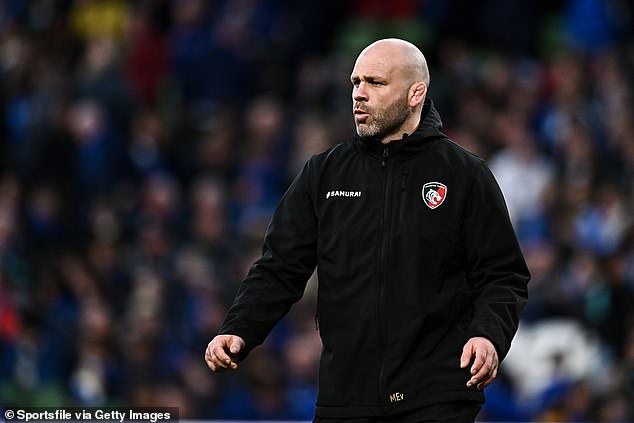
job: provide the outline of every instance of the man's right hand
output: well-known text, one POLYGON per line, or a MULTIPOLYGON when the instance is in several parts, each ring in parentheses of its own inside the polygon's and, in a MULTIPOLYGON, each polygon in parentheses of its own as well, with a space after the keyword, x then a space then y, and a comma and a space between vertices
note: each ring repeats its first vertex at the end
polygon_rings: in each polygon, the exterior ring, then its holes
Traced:
POLYGON ((237 369, 238 365, 234 360, 235 355, 241 351, 245 347, 245 342, 241 337, 234 335, 218 335, 209 343, 205 352, 205 360, 209 368, 215 372, 219 372, 237 369))

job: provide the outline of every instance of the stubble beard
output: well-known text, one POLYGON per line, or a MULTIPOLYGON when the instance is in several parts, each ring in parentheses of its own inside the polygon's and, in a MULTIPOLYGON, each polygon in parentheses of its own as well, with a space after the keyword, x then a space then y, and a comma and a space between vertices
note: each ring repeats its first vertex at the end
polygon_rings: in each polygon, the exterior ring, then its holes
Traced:
POLYGON ((401 135, 399 129, 402 128, 410 113, 409 107, 406 105, 401 106, 399 101, 380 110, 366 110, 371 115, 367 118, 370 122, 363 123, 355 122, 357 134, 362 138, 376 138, 382 141, 392 138, 400 138, 401 135))

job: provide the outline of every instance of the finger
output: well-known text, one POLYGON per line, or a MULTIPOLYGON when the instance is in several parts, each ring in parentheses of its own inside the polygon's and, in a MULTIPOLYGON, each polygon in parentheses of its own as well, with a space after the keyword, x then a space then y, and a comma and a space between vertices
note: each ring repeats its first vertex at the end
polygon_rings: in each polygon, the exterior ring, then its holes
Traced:
MULTIPOLYGON (((223 346, 216 346, 213 351, 218 361, 218 365, 223 369, 235 369, 239 366, 227 352, 228 347, 226 344, 223 346)), ((241 348, 240 344, 235 345, 235 343, 229 348, 231 349, 239 351, 241 348)), ((233 354, 233 351, 230 352, 233 354)))
POLYGON ((495 379, 497 375, 497 369, 494 369, 490 376, 484 381, 478 384, 477 387, 477 388, 481 390, 485 388, 491 384, 495 379))
POLYGON ((216 355, 214 358, 214 362, 216 363, 219 368, 225 369, 229 367, 231 363, 231 359, 229 358, 225 359, 221 358, 216 355))
POLYGON ((205 355, 205 360, 209 368, 214 372, 218 371, 218 366, 216 360, 210 353, 208 349, 205 355))
POLYGON ((483 389, 485 388, 493 382, 497 376, 499 365, 498 363, 494 363, 494 367, 491 372, 489 376, 483 381, 478 384, 477 387, 479 389, 483 389))
POLYGON ((215 366, 210 357, 207 351, 205 353, 204 359, 209 368, 214 372, 215 366))
POLYGON ((206 362, 210 368, 212 367, 213 363, 211 351, 211 342, 206 349, 204 357, 206 362))
POLYGON ((234 356, 236 355, 244 348, 245 344, 243 339, 239 337, 232 337, 227 339, 227 345, 229 348, 230 355, 231 360, 229 365, 232 369, 236 369, 238 366, 234 360, 234 356))
POLYGON ((237 365, 234 363, 227 363, 224 361, 219 359, 217 356, 213 355, 211 359, 213 366, 212 370, 215 372, 223 372, 228 370, 237 368, 237 365))
POLYGON ((474 375, 479 372, 481 368, 487 360, 489 357, 486 349, 476 347, 475 350, 475 359, 470 371, 472 375, 474 375))
POLYGON ((231 357, 228 355, 226 351, 227 346, 224 342, 222 343, 218 343, 214 346, 212 350, 212 354, 221 362, 226 363, 226 365, 230 364, 232 361, 231 357))
POLYGON ((224 360, 220 362, 220 363, 224 369, 236 369, 237 367, 237 365, 235 361, 234 361, 230 356, 228 361, 224 360))
POLYGON ((232 354, 236 354, 240 352, 244 346, 244 343, 242 339, 234 337, 235 338, 230 338, 228 341, 229 350, 232 354))
MULTIPOLYGON (((212 371, 218 371, 227 368, 231 364, 224 362, 226 361, 219 357, 216 351, 220 350, 226 357, 223 349, 218 347, 217 343, 213 341, 210 342, 206 351, 205 359, 208 365, 212 371)), ((229 362, 231 361, 229 358, 229 362)))
POLYGON ((473 345, 471 342, 467 342, 463 348, 463 351, 460 360, 460 367, 462 368, 466 368, 470 362, 472 358, 473 352, 473 345))
POLYGON ((470 387, 475 386, 485 380, 489 377, 493 370, 493 365, 491 361, 487 360, 480 368, 478 372, 467 382, 467 386, 470 387))
POLYGON ((488 358, 481 368, 470 380, 467 385, 472 386, 477 385, 478 389, 482 389, 493 381, 497 375, 497 371, 499 366, 499 361, 497 355, 495 351, 488 351, 488 358))

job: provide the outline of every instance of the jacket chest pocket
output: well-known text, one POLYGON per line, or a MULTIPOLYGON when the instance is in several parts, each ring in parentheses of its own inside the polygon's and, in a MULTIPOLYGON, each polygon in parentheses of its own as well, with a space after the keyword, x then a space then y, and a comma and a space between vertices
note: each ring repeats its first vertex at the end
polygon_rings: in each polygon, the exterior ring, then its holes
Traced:
POLYGON ((397 235, 409 239, 413 237, 426 243, 441 246, 453 242, 459 231, 460 219, 459 210, 455 210, 455 200, 448 196, 447 188, 441 182, 421 183, 413 180, 409 172, 404 172, 397 182, 397 197, 394 202, 397 209, 394 214, 396 218, 395 226, 397 230, 397 235))

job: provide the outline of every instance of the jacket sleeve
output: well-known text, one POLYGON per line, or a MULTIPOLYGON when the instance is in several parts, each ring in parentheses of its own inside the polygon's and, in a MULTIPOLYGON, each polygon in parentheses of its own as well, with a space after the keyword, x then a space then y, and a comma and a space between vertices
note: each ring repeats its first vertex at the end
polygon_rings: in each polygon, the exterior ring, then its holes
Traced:
POLYGON ((496 347, 500 361, 506 356, 518 327, 520 314, 528 299, 527 286, 530 275, 513 229, 502 193, 492 173, 485 164, 481 163, 475 170, 471 188, 469 192, 462 229, 466 247, 468 277, 475 289, 474 315, 468 330, 470 337, 483 336, 491 340, 496 347))
POLYGON ((245 340, 245 346, 237 359, 244 359, 252 349, 263 342, 276 323, 286 315, 292 305, 302 297, 307 281, 315 269, 317 257, 317 227, 309 181, 311 169, 311 165, 309 161, 292 183, 280 201, 266 231, 261 258, 256 261, 241 284, 232 305, 228 311, 219 333, 238 335, 245 340))

